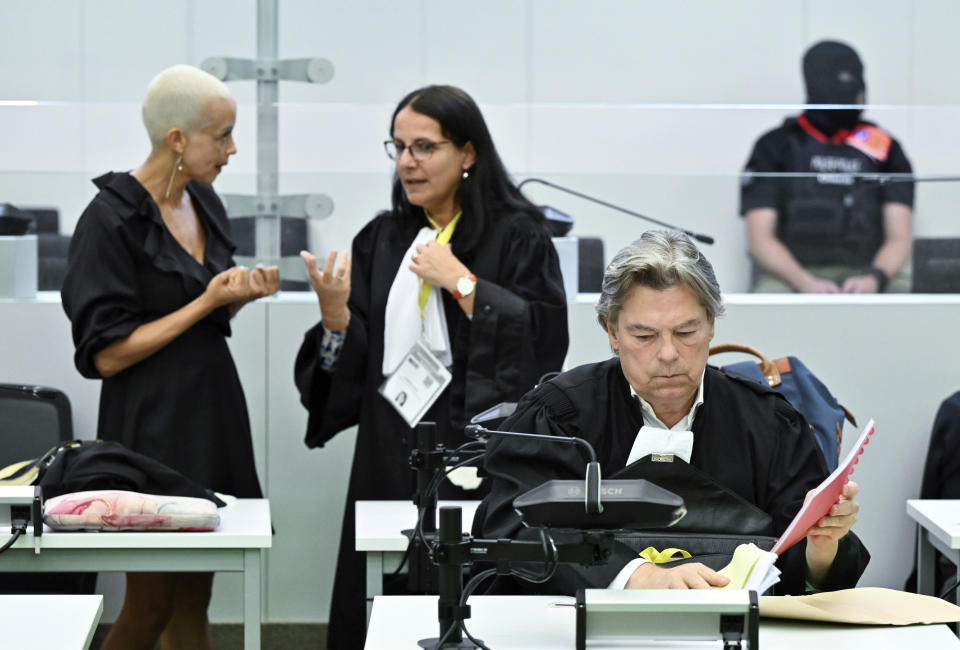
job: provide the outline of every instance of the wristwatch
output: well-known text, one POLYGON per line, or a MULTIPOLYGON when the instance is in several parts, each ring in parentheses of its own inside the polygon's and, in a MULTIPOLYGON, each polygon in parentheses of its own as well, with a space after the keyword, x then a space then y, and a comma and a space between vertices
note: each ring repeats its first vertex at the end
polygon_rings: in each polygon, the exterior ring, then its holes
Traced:
POLYGON ((473 292, 476 286, 477 280, 474 274, 471 273, 466 276, 460 277, 457 281, 456 287, 452 294, 453 297, 458 300, 463 298, 473 292))
POLYGON ((868 275, 872 275, 876 281, 878 286, 877 293, 884 293, 886 289, 890 279, 886 272, 875 266, 871 266, 868 272, 868 275))

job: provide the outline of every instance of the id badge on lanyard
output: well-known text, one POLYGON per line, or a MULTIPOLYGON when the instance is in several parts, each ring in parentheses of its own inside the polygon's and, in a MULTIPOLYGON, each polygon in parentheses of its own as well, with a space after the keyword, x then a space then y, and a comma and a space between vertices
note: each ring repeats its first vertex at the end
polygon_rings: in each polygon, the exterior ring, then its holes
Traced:
POLYGON ((403 359, 398 369, 383 382, 378 391, 404 419, 412 429, 416 426, 451 381, 452 375, 421 341, 417 341, 403 359))

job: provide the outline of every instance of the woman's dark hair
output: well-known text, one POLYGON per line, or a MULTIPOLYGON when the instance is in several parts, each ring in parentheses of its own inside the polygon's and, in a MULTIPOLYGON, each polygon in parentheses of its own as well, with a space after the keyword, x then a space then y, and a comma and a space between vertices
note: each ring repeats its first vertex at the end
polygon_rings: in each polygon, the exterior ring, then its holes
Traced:
MULTIPOLYGON (((444 136, 460 148, 469 142, 473 145, 476 155, 474 166, 468 170, 470 177, 460 182, 455 198, 465 217, 457 226, 453 244, 458 253, 468 252, 480 241, 490 220, 519 212, 526 213, 543 224, 545 220, 540 210, 524 197, 511 180, 495 148, 490 134, 478 106, 466 92, 453 86, 432 85, 411 92, 400 101, 391 117, 390 132, 392 138, 395 118, 400 111, 408 107, 439 122, 444 136)), ((419 224, 423 221, 422 207, 410 205, 398 176, 395 173, 392 194, 393 210, 400 218, 414 220, 419 224)))

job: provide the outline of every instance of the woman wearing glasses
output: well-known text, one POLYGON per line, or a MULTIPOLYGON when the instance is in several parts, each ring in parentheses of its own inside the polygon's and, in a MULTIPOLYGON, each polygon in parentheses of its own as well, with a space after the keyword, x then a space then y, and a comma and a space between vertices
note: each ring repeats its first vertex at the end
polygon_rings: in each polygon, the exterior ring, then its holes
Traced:
MULTIPOLYGON (((466 92, 450 86, 428 86, 402 98, 393 115, 385 150, 396 163, 391 209, 375 217, 354 238, 351 254, 331 252, 318 270, 314 256, 302 253, 320 304, 322 320, 307 333, 296 363, 296 380, 309 415, 306 445, 318 448, 344 428, 360 425, 344 519, 330 621, 328 648, 362 647, 365 626, 364 563, 354 548, 354 502, 359 499, 406 499, 411 496, 412 476, 407 461, 416 421, 437 422, 437 437, 450 449, 465 441, 462 430, 471 417, 500 402, 517 401, 544 373, 560 370, 568 345, 565 298, 558 260, 542 215, 511 183, 478 107, 466 92), (441 367, 450 371, 450 384, 438 391, 443 382, 441 367)), ((476 491, 458 495, 462 498, 480 498, 476 491)))

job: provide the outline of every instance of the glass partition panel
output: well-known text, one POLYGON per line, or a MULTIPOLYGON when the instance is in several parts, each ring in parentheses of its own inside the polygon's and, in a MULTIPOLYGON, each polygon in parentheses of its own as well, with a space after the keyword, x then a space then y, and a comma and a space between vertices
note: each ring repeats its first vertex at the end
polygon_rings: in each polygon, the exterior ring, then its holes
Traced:
MULTIPOLYGON (((517 182, 538 179, 716 239, 705 248, 726 291, 749 291, 753 274, 741 204, 741 192, 764 186, 779 194, 817 193, 809 188, 828 187, 834 198, 822 205, 814 195, 780 210, 807 217, 805 228, 816 251, 819 242, 843 238, 837 229, 855 217, 860 204, 902 200, 914 187, 913 237, 921 242, 921 262, 949 259, 952 244, 925 241, 960 238, 953 209, 960 198, 960 172, 950 151, 954 145, 941 126, 959 121, 960 106, 868 106, 864 116, 898 141, 912 166, 913 176, 884 171, 883 165, 854 169, 826 156, 813 173, 760 170, 743 173, 756 139, 803 110, 803 105, 693 105, 481 104, 501 157, 517 182)), ((295 253, 304 246, 316 252, 348 248, 353 235, 379 211, 389 208, 393 166, 382 151, 393 107, 386 104, 279 103, 279 195, 325 195, 334 206, 330 215, 281 220, 281 255, 265 260, 282 259, 284 277, 292 282, 305 280, 295 253)), ((149 148, 135 102, 0 102, 0 128, 10 135, 0 167, 0 202, 23 208, 54 208, 60 216, 56 232, 67 237, 97 189, 90 180, 108 170, 132 170, 145 159, 149 148)), ((550 207, 573 218, 572 236, 598 240, 592 251, 602 242, 604 260, 653 224, 532 180, 522 190, 535 204, 550 207)), ((256 232, 249 214, 242 214, 232 196, 256 196, 257 180, 256 104, 240 103, 236 131, 238 151, 215 183, 237 220, 234 229, 241 257, 253 256, 256 232)), ((951 268, 949 260, 932 263, 942 274, 951 268)))

